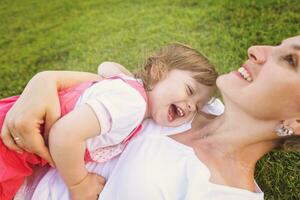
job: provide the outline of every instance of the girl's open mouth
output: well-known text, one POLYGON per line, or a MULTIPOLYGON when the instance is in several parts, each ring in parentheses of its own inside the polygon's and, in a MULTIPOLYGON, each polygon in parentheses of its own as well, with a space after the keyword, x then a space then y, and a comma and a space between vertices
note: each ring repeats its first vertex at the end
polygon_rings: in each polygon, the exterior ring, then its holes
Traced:
POLYGON ((185 114, 184 110, 174 104, 171 104, 169 108, 168 116, 168 120, 171 122, 175 120, 177 118, 185 116, 185 114))

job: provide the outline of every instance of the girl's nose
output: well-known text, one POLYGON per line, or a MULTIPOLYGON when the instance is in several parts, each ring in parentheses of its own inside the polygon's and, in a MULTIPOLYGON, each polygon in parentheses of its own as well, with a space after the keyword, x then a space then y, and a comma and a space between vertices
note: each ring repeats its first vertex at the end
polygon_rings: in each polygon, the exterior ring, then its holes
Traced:
POLYGON ((192 102, 188 102, 187 107, 190 112, 192 112, 196 111, 196 105, 192 102))
POLYGON ((251 61, 258 64, 262 64, 266 62, 268 53, 269 49, 270 51, 270 46, 253 46, 248 49, 248 56, 251 61))

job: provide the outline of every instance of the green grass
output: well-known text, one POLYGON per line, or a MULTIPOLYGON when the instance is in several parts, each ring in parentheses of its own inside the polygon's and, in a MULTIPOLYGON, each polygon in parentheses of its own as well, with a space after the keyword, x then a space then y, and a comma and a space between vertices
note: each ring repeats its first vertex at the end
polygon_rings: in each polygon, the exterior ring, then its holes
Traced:
MULTIPOLYGON (((98 64, 103 61, 110 60, 119 62, 131 69, 135 68, 140 64, 147 53, 169 42, 177 41, 189 44, 199 49, 215 63, 220 73, 239 67, 247 57, 247 47, 256 44, 275 44, 287 37, 300 34, 299 24, 300 20, 300 3, 296 0, 261 0, 254 1, 246 0, 242 1, 224 0, 168 0, 146 1, 139 0, 125 1, 87 0, 83 1, 59 0, 48 1, 44 0, 0 0, 0 98, 20 93, 27 82, 36 72, 53 69, 78 70, 95 72, 98 64)), ((258 182, 265 192, 267 200, 278 199, 300 199, 300 154, 274 151, 259 162, 256 175, 258 182)))

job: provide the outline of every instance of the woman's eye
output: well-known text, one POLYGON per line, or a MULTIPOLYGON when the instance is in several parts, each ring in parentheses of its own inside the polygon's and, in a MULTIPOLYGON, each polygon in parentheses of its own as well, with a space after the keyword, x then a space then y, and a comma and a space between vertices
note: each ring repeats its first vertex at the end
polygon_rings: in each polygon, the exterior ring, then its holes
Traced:
POLYGON ((293 56, 294 55, 286 55, 288 56, 284 56, 283 58, 287 63, 293 67, 296 67, 296 62, 293 56))

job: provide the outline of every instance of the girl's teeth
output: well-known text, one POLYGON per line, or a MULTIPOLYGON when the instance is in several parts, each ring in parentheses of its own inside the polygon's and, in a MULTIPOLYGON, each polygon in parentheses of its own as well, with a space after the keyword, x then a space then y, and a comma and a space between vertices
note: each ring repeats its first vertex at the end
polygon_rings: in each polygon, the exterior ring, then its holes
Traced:
POLYGON ((180 117, 184 116, 183 115, 183 112, 178 106, 177 108, 177 112, 180 117))

